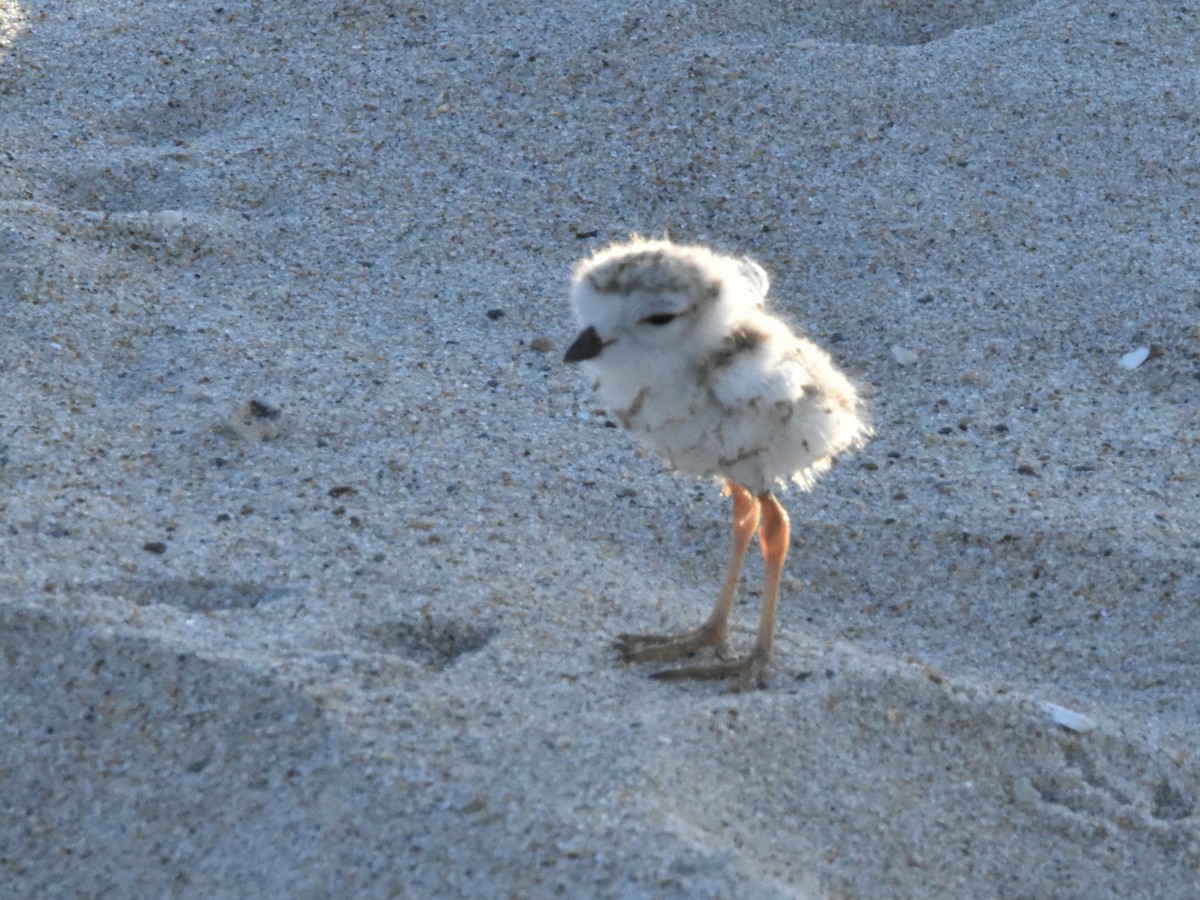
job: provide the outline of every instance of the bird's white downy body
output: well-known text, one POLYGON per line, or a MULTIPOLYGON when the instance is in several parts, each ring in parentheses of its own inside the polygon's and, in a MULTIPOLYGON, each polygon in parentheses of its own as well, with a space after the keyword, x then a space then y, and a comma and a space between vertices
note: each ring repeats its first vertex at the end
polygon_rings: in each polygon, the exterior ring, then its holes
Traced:
POLYGON ((583 333, 567 358, 582 363, 593 377, 603 402, 627 430, 681 471, 733 480, 757 495, 778 483, 795 482, 806 488, 835 455, 864 441, 870 434, 856 390, 819 346, 793 333, 784 322, 765 310, 769 278, 756 263, 715 253, 707 248, 638 239, 605 249, 575 267, 571 303, 583 333))

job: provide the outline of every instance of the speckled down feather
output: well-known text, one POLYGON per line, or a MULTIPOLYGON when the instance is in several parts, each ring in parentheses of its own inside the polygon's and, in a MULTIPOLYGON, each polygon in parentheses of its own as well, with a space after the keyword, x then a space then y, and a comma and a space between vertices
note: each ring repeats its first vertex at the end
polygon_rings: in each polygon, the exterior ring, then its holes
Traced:
POLYGON ((583 332, 567 355, 592 373, 602 400, 627 430, 681 471, 735 480, 756 494, 790 481, 807 488, 835 455, 864 441, 870 432, 857 391, 819 346, 793 333, 783 321, 765 311, 769 280, 763 269, 752 260, 721 255, 702 247, 638 239, 612 246, 576 265, 571 292, 572 306, 583 332))

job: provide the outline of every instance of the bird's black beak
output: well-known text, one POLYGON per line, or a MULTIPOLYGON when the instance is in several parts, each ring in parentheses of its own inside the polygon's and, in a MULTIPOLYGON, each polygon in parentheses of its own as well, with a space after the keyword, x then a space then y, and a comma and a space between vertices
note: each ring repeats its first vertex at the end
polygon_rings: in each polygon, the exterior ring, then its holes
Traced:
POLYGON ((599 355, 605 345, 594 327, 589 326, 580 333, 565 353, 564 362, 573 363, 591 359, 599 355))

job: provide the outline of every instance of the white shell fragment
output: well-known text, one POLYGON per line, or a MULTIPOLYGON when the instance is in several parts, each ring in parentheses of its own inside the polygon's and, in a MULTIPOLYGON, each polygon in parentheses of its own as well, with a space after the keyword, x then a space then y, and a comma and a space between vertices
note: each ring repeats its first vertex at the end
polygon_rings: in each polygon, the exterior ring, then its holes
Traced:
POLYGON ((175 209, 164 209, 151 214, 150 218, 159 226, 165 228, 174 228, 180 226, 184 223, 184 215, 183 211, 175 209))
POLYGON ((907 366, 916 363, 918 359, 918 355, 914 352, 908 349, 898 346, 894 346, 890 349, 896 362, 902 366, 907 366))
POLYGON ((1077 733, 1088 733, 1098 725, 1095 721, 1086 715, 1047 701, 1042 703, 1043 707, 1055 723, 1077 733))
POLYGON ((1148 347, 1140 347, 1122 356, 1120 363, 1123 367, 1129 370, 1135 370, 1150 356, 1150 350, 1148 347))

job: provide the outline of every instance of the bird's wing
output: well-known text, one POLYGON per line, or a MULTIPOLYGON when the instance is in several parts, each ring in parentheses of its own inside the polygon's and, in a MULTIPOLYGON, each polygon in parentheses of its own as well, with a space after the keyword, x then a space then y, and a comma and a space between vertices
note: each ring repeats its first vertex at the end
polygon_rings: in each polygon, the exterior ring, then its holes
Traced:
MULTIPOLYGON (((818 373, 809 370, 812 365, 821 361, 806 359, 811 353, 805 353, 803 345, 790 335, 772 335, 768 340, 733 355, 726 364, 714 369, 711 380, 713 392, 720 403, 727 407, 747 409, 752 408, 768 410, 781 403, 795 403, 814 393, 818 373)), ((821 355, 820 350, 810 345, 812 351, 821 355)))

